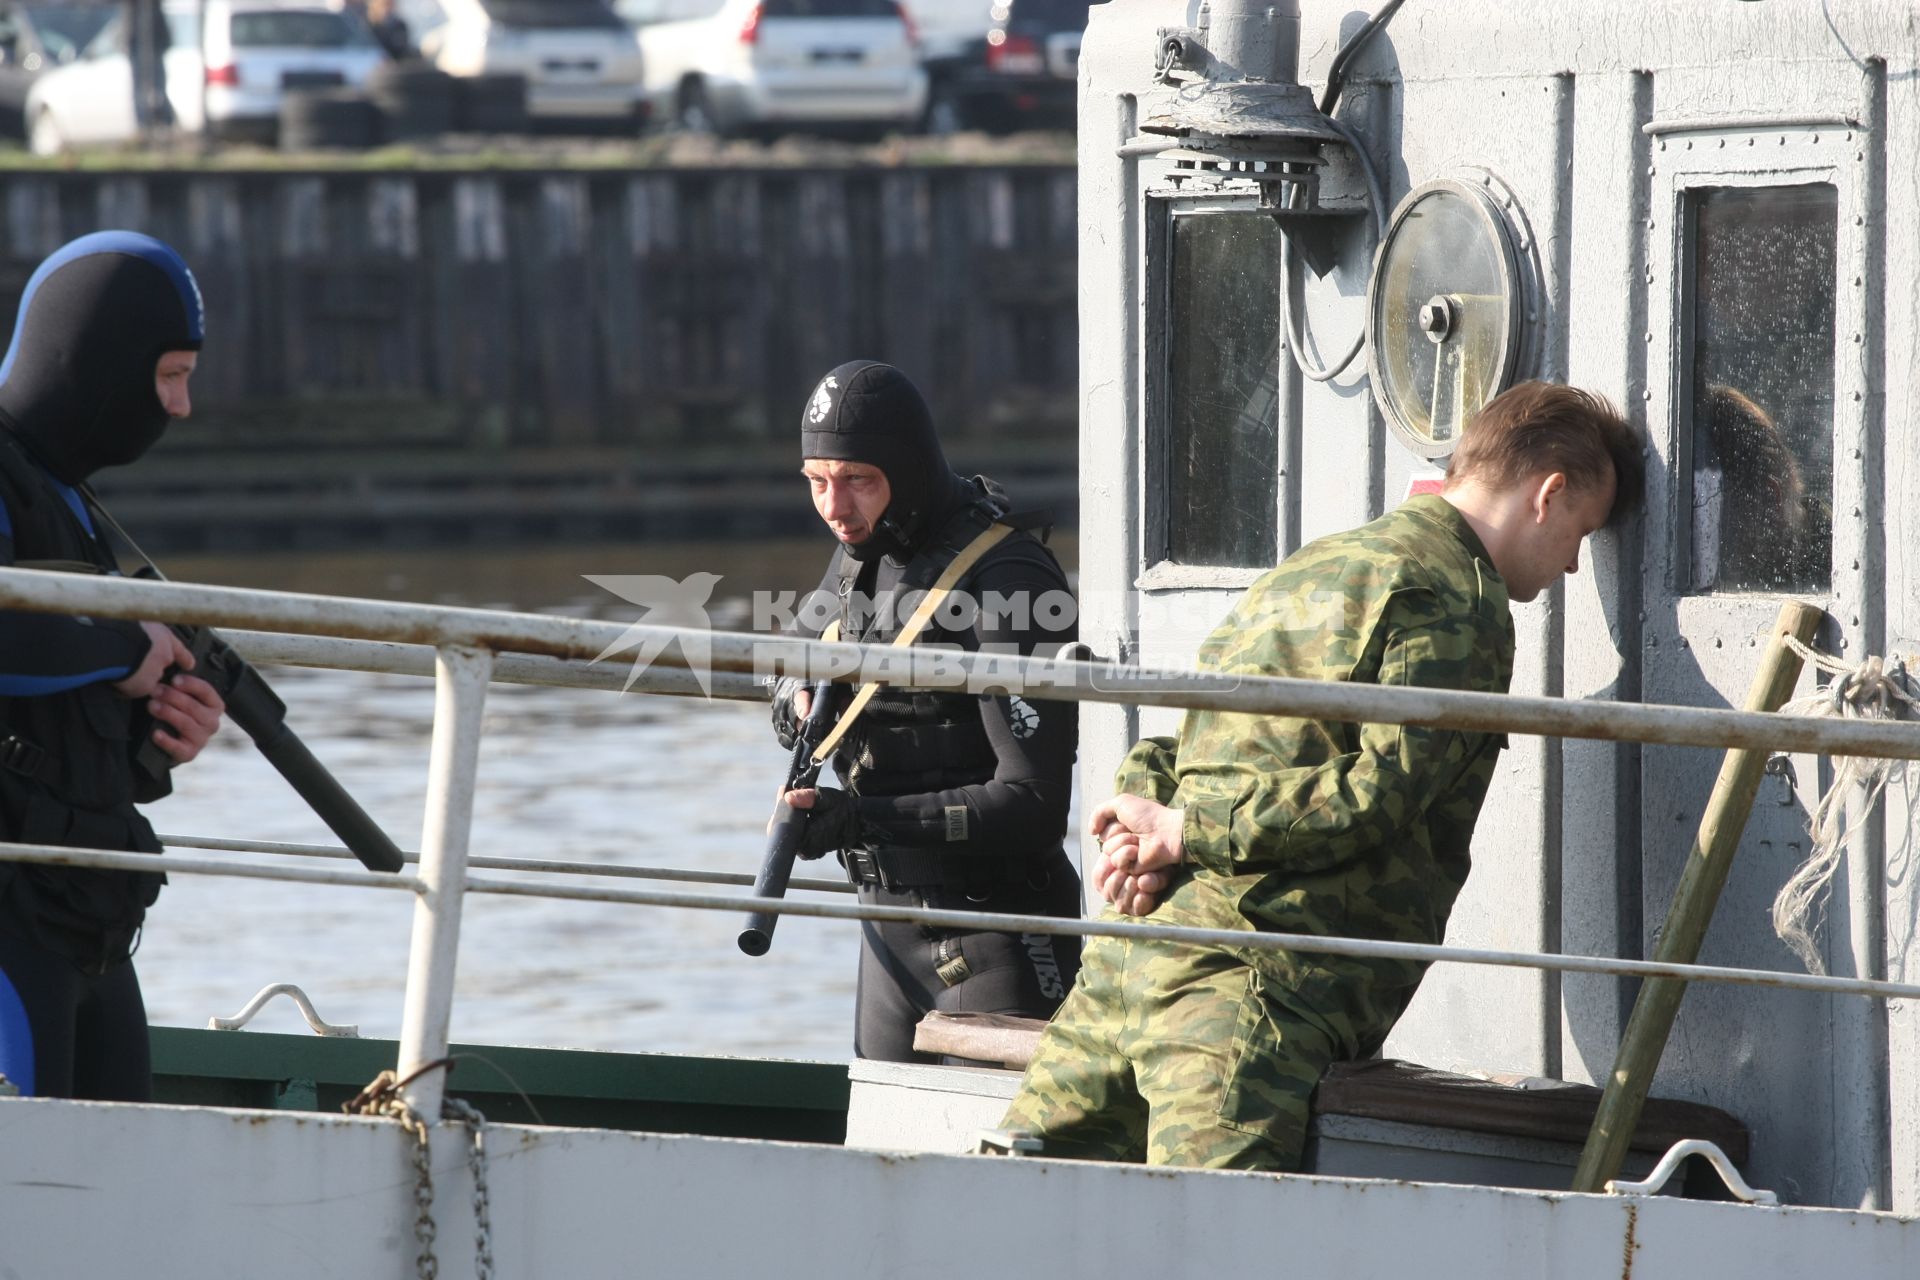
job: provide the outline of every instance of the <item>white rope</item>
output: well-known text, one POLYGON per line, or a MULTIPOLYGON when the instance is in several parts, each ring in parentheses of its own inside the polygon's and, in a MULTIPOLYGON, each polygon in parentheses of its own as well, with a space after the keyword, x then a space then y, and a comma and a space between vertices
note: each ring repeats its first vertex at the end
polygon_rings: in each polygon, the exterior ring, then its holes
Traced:
MULTIPOLYGON (((1834 779, 1811 811, 1807 824, 1813 841, 1809 857, 1781 889, 1772 906, 1774 932, 1795 951, 1812 974, 1826 973, 1814 936, 1823 922, 1832 884, 1848 841, 1866 824, 1896 774, 1910 799, 1916 774, 1914 762, 1862 756, 1834 756, 1834 779), (1865 793, 1857 822, 1847 824, 1848 801, 1858 787, 1865 793)), ((1874 655, 1852 665, 1816 651, 1787 635, 1785 641, 1807 663, 1834 678, 1829 686, 1780 708, 1783 713, 1847 719, 1896 720, 1906 713, 1920 714, 1920 698, 1911 693, 1905 660, 1896 655, 1889 660, 1874 655)), ((1913 839, 1910 827, 1904 840, 1913 839)))

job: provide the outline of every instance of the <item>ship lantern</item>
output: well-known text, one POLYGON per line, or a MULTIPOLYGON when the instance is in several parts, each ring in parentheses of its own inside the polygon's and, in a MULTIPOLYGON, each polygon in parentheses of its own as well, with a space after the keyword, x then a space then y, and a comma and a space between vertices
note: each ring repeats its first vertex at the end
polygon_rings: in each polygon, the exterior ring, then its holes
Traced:
POLYGON ((1213 173, 1261 183, 1263 205, 1314 205, 1323 145, 1346 140, 1297 79, 1300 22, 1298 0, 1252 3, 1241 0, 1209 0, 1201 7, 1198 27, 1160 29, 1154 78, 1175 92, 1139 126, 1141 133, 1174 139, 1174 146, 1160 154, 1180 172, 1213 173))
POLYGON ((1530 240, 1514 199, 1491 174, 1478 171, 1422 184, 1399 203, 1378 251, 1368 293, 1367 328, 1370 382, 1382 415, 1405 445, 1424 458, 1450 455, 1468 416, 1511 383, 1522 363, 1537 310, 1529 282, 1530 240))

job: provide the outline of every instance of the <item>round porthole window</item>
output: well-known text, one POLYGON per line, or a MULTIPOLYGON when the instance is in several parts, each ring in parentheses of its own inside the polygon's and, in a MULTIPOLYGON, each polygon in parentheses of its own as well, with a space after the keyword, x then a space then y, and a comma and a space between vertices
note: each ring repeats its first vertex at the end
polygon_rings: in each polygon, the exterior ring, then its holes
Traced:
POLYGON ((1513 381, 1524 343, 1527 300, 1523 264, 1514 229, 1497 202, 1481 185, 1440 179, 1415 188, 1399 205, 1377 253, 1368 296, 1369 367, 1373 393, 1385 418, 1402 441, 1423 458, 1439 458, 1451 454, 1468 417, 1513 381))

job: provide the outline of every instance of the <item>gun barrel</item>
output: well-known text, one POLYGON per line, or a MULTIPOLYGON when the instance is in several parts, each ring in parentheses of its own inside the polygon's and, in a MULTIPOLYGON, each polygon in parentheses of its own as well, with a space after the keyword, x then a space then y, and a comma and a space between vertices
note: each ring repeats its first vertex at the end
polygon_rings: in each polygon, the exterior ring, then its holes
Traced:
MULTIPOLYGON (((794 742, 793 756, 782 798, 778 801, 769 834, 767 850, 753 887, 755 897, 784 898, 794 862, 802 844, 810 811, 795 809, 785 801, 785 791, 813 787, 820 766, 810 758, 838 713, 836 688, 829 679, 814 684, 809 712, 794 742)), ((762 956, 769 950, 778 915, 770 912, 750 911, 746 925, 737 938, 741 950, 751 956, 762 956)))
POLYGON ((220 664, 230 676, 226 687, 222 689, 228 718, 263 747, 286 732, 286 708, 284 703, 259 674, 228 648, 220 664))
MULTIPOLYGON (((807 820, 807 812, 795 809, 782 799, 776 809, 767 850, 753 887, 753 896, 777 898, 785 895, 807 820)), ((738 937, 738 945, 745 954, 758 957, 768 952, 779 917, 774 912, 754 911, 749 914, 747 922, 738 937)))
POLYGON ((264 756, 357 858, 372 871, 397 872, 405 865, 402 852, 292 731, 282 722, 271 739, 246 727, 264 756))
MULTIPOLYGON (((399 872, 405 861, 401 851, 285 723, 286 706, 270 686, 212 627, 173 627, 195 657, 198 672, 221 692, 228 718, 248 734, 262 754, 369 870, 399 872)), ((165 581, 163 573, 87 490, 88 501, 114 539, 143 563, 133 576, 165 581)), ((152 741, 143 744, 135 758, 140 767, 157 778, 172 766, 169 757, 152 741)))

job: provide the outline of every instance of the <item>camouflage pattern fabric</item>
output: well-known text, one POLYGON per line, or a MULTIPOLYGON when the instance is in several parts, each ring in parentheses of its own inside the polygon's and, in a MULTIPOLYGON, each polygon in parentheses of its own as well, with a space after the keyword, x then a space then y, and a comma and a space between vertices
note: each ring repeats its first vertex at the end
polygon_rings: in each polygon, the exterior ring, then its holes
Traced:
POLYGON ((1106 938, 1088 940, 1081 977, 1047 1032, 1003 1125, 1043 1133, 1048 1156, 1139 1161, 1201 1167, 1289 1171, 1298 1168, 1314 1087, 1337 1051, 1331 1037, 1270 997, 1264 976, 1220 950, 1166 943, 1106 938))
MULTIPOLYGON (((1437 943, 1470 866, 1470 838, 1504 739, 1449 729, 1321 722, 1291 717, 1201 711, 1188 713, 1179 736, 1137 743, 1117 772, 1116 789, 1184 809, 1185 859, 1151 918, 1152 923, 1437 943)), ((1199 651, 1201 670, 1505 693, 1511 678, 1514 639, 1506 590, 1470 525, 1440 496, 1420 496, 1365 527, 1311 543, 1255 583, 1199 651)), ((1077 987, 1049 1028, 1006 1123, 1054 1138, 1095 1132, 1092 1115, 1114 1112, 1113 1133, 1141 1132, 1146 1147, 1087 1146, 1123 1158, 1163 1158, 1172 1163, 1211 1163, 1214 1139, 1199 1140, 1196 1160, 1152 1136, 1161 1125, 1132 1125, 1126 1115, 1175 1105, 1144 1096, 1144 1062, 1159 1057, 1164 1030, 1147 1017, 1131 1037, 1124 1031, 1143 983, 1164 982, 1218 1004, 1207 1016, 1183 1008, 1184 1025, 1237 1026, 1252 988, 1273 1012, 1256 1051, 1270 1080, 1319 1074, 1330 1059, 1364 1057, 1376 1051, 1425 972, 1418 963, 1235 948, 1213 951, 1222 973, 1201 983, 1188 975, 1208 966, 1189 956, 1143 958, 1139 950, 1101 942, 1087 946, 1077 987), (1076 1093, 1089 1078, 1107 1081, 1098 1097, 1076 1093)), ((1303 1129, 1306 1111, 1294 1107, 1287 1122, 1303 1129)), ((1271 1151, 1299 1149, 1269 1134, 1271 1151)))

